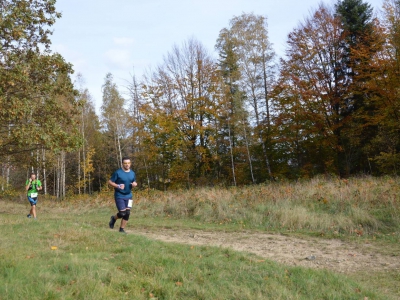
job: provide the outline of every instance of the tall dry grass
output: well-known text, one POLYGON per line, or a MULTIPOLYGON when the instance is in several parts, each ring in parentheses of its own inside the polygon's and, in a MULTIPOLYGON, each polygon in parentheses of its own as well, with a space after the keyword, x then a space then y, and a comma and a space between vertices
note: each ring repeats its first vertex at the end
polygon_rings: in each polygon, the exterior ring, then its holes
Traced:
POLYGON ((162 192, 151 190, 135 192, 136 205, 134 209, 137 216, 156 216, 176 218, 192 218, 204 222, 224 224, 240 224, 245 227, 279 230, 283 229, 296 231, 303 230, 317 231, 323 233, 344 234, 376 234, 382 232, 389 232, 400 228, 400 179, 387 177, 378 178, 368 177, 353 178, 346 180, 317 177, 310 180, 294 182, 277 182, 252 186, 225 188, 216 187, 166 192, 162 192))

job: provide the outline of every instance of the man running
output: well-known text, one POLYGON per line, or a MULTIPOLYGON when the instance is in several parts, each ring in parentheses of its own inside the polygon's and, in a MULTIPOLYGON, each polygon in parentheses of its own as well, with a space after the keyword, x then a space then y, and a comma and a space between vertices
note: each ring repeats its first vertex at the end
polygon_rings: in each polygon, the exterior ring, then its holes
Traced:
POLYGON ((42 189, 42 185, 40 181, 36 179, 36 175, 33 173, 31 173, 30 178, 26 181, 26 185, 27 197, 31 205, 30 213, 26 216, 29 218, 33 218, 32 217, 35 219, 37 218, 36 211, 36 206, 38 198, 38 191, 42 189))
POLYGON ((127 157, 122 158, 122 167, 114 172, 108 182, 110 186, 114 187, 114 195, 116 206, 118 210, 117 214, 112 216, 109 222, 109 227, 113 230, 116 220, 121 219, 121 222, 119 232, 126 233, 124 229, 128 221, 130 216, 130 212, 132 205, 132 188, 137 186, 135 173, 131 169, 131 160, 127 157))

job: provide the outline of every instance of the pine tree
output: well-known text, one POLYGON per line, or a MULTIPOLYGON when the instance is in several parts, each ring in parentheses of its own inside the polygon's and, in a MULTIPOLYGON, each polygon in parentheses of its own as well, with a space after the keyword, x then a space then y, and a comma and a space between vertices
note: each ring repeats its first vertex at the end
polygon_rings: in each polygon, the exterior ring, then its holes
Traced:
POLYGON ((338 129, 340 140, 339 139, 340 147, 344 150, 339 153, 338 162, 341 176, 347 176, 351 173, 362 172, 370 172, 368 157, 365 152, 364 149, 377 133, 377 127, 368 125, 368 116, 375 114, 376 108, 371 105, 369 100, 370 96, 365 88, 365 84, 368 80, 369 67, 374 55, 378 50, 374 45, 377 39, 374 22, 372 15, 373 11, 369 3, 365 3, 361 0, 339 0, 335 6, 335 14, 340 20, 342 27, 342 36, 341 47, 343 54, 340 71, 344 77, 346 83, 344 92, 341 96, 344 101, 345 108, 342 111, 342 118, 348 119, 348 122, 338 129))

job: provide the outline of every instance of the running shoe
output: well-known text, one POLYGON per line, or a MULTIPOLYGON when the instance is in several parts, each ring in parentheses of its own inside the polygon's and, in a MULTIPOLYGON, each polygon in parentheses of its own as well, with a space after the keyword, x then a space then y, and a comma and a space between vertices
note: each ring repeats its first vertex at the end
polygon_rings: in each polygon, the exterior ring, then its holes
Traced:
POLYGON ((26 216, 29 218, 31 218, 31 215, 29 214, 26 216))
POLYGON ((121 233, 127 234, 124 229, 125 228, 120 228, 119 231, 121 233))
POLYGON ((112 230, 114 227, 114 225, 116 221, 114 217, 115 216, 111 216, 109 224, 109 226, 112 230))

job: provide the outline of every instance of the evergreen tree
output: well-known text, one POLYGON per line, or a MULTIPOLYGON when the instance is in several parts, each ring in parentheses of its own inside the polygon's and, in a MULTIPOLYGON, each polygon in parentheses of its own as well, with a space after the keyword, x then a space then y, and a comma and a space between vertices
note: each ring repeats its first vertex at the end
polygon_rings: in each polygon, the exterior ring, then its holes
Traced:
POLYGON ((339 144, 341 150, 338 158, 339 170, 340 176, 347 176, 352 173, 361 172, 370 172, 368 160, 365 150, 369 142, 377 134, 377 127, 368 125, 368 118, 375 113, 376 108, 372 106, 369 100, 371 96, 366 88, 366 83, 368 80, 369 66, 375 53, 379 50, 376 46, 377 36, 375 33, 375 25, 372 16, 373 11, 369 3, 365 3, 361 0, 339 0, 335 6, 335 16, 339 18, 342 26, 341 41, 340 45, 343 52, 342 60, 340 64, 340 72, 345 80, 345 88, 340 96, 343 100, 342 118, 347 120, 342 126, 336 129, 340 137, 339 144))

